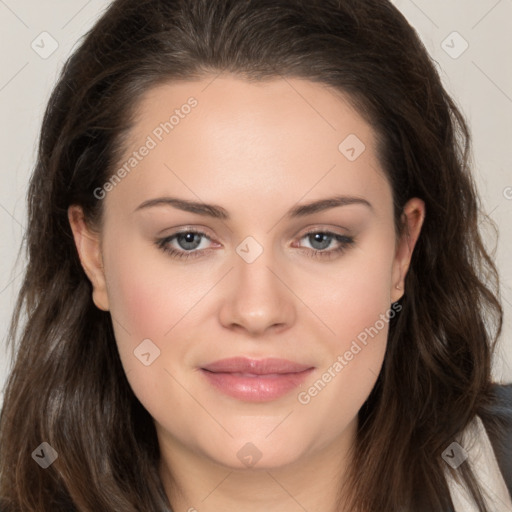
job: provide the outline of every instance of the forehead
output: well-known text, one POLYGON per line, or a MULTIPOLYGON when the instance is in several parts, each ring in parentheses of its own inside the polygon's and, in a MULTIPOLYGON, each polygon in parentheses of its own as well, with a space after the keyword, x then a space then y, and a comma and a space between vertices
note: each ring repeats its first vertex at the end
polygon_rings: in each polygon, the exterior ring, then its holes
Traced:
POLYGON ((122 188, 139 197, 179 192, 191 199, 207 196, 210 202, 222 202, 226 197, 251 198, 257 201, 270 199, 275 192, 296 201, 306 194, 310 200, 317 194, 324 195, 334 187, 350 193, 363 195, 385 189, 387 183, 376 156, 375 135, 372 128, 358 113, 343 94, 324 85, 300 79, 284 78, 253 82, 229 75, 219 75, 193 81, 181 81, 162 84, 147 91, 137 106, 135 120, 123 160, 118 166, 124 165, 137 149, 146 146, 150 148, 133 166, 122 188))

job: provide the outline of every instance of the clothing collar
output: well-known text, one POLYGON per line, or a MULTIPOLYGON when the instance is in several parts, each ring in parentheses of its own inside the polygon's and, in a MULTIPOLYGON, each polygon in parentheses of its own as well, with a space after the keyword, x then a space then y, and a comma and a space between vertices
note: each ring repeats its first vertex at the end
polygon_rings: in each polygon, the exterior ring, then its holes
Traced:
MULTIPOLYGON (((512 501, 503 477, 497 462, 493 448, 484 426, 480 418, 476 416, 466 428, 458 443, 453 443, 443 453, 443 457, 447 463, 455 467, 454 460, 457 456, 462 464, 469 462, 482 491, 489 511, 496 512, 512 512, 512 501)), ((454 477, 448 469, 446 475, 455 512, 479 512, 478 508, 465 485, 463 485, 456 470, 454 477)))

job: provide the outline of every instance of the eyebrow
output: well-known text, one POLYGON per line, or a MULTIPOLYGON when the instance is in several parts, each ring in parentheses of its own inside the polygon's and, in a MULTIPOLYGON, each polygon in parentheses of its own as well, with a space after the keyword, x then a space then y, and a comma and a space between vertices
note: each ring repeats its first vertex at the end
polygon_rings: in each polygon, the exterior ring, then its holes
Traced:
MULTIPOLYGON (((171 197, 160 197, 145 201, 138 206, 134 212, 154 207, 163 206, 170 206, 185 211, 196 214, 224 220, 229 220, 231 215, 223 208, 217 205, 203 203, 171 197)), ((352 196, 334 196, 305 204, 294 206, 284 215, 289 218, 295 218, 302 217, 330 209, 343 206, 356 204, 365 206, 373 211, 373 207, 370 202, 363 198, 352 196)))

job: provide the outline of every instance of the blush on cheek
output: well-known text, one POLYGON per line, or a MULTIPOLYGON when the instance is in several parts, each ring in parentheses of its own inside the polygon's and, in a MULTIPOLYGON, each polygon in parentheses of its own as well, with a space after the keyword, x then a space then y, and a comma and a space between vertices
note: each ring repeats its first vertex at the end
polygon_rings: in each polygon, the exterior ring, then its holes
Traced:
POLYGON ((109 301, 113 318, 121 324, 136 339, 141 338, 162 337, 173 318, 165 318, 173 309, 173 294, 169 292, 170 286, 166 286, 168 280, 162 272, 151 260, 151 256, 147 250, 143 250, 134 243, 130 250, 117 244, 117 238, 110 241, 107 254, 110 263, 107 269, 109 301))
POLYGON ((360 288, 352 292, 345 290, 338 293, 329 294, 331 300, 322 304, 320 310, 322 313, 321 319, 325 319, 325 323, 335 332, 337 338, 347 341, 356 337, 360 334, 373 327, 378 322, 377 327, 379 331, 384 328, 379 321, 390 307, 388 303, 388 296, 384 290, 377 290, 375 285, 368 289, 360 288))
POLYGON ((112 313, 114 318, 136 339, 141 338, 161 337, 165 331, 158 297, 155 293, 148 285, 148 282, 135 276, 133 278, 115 283, 112 293, 112 313))

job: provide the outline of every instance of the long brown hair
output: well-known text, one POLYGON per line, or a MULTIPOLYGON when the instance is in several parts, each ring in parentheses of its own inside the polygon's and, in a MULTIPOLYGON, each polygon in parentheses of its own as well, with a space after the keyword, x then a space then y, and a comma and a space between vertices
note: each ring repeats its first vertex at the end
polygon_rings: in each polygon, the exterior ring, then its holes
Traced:
MULTIPOLYGON (((115 170, 140 97, 152 86, 166 81, 194 79, 229 71, 251 81, 295 76, 328 85, 344 92, 377 133, 379 159, 392 187, 397 233, 401 230, 400 216, 403 204, 412 196, 425 200, 427 216, 406 279, 401 313, 391 320, 386 357, 376 385, 360 411, 357 443, 349 480, 350 510, 389 512, 396 510, 437 512, 449 508, 450 500, 441 453, 491 400, 491 356, 502 325, 497 272, 478 231, 482 215, 470 168, 470 137, 462 114, 444 89, 435 67, 414 30, 389 0, 115 0, 68 60, 50 99, 43 122, 37 160, 28 191, 27 269, 14 314, 9 340, 17 353, 6 387, 0 423, 0 495, 2 512, 115 511, 160 511, 171 509, 157 471, 159 450, 152 418, 133 394, 120 363, 109 313, 98 310, 91 300, 91 286, 79 262, 67 216, 69 205, 81 205, 91 226, 101 222, 102 204, 92 192, 106 182, 115 170), (44 441, 57 451, 58 459, 47 469, 39 468, 30 455, 44 441)), ((471 489, 481 512, 487 512, 469 464, 463 464, 458 470, 471 489)))

